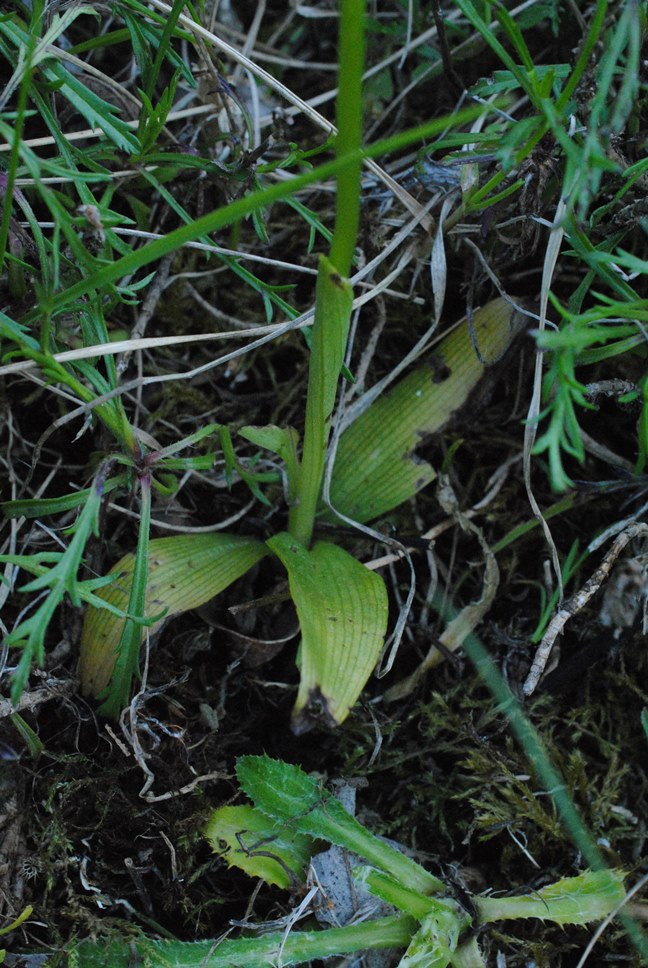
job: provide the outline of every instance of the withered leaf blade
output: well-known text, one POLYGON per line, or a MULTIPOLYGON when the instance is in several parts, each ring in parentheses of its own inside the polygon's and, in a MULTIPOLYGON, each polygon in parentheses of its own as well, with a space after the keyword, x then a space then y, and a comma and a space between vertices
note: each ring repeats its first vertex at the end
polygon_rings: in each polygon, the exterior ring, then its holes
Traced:
MULTIPOLYGON (((147 616, 162 616, 149 627, 150 632, 156 631, 166 619, 174 615, 200 606, 219 593, 247 571, 268 552, 264 543, 252 538, 220 533, 181 535, 151 540, 149 547, 149 576, 146 589, 145 612, 147 616)), ((80 674, 83 693, 99 697, 110 681, 125 620, 105 609, 90 607, 86 612, 81 639, 80 674)), ((108 603, 123 611, 127 610, 135 559, 133 554, 127 554, 111 568, 109 574, 120 575, 115 581, 97 593, 108 603)))
POLYGON ((437 477, 436 470, 417 455, 417 449, 426 437, 439 431, 466 403, 489 367, 500 359, 520 329, 520 317, 505 300, 500 298, 475 311, 472 321, 464 320, 443 339, 430 355, 427 364, 416 369, 374 403, 343 433, 338 446, 330 490, 331 503, 336 510, 359 523, 377 518, 410 498, 437 477))

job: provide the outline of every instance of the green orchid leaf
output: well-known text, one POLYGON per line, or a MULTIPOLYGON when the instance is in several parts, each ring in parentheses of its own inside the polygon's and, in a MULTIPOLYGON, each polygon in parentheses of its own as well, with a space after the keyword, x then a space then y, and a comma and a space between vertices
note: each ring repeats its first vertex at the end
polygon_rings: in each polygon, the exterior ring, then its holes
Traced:
POLYGON ((348 280, 342 278, 334 265, 325 256, 320 256, 316 288, 315 315, 313 325, 301 469, 299 477, 298 498, 290 509, 289 530, 306 548, 310 545, 321 486, 340 373, 343 364, 353 300, 352 290, 348 280))
POLYGON ((415 370, 361 414, 342 435, 338 447, 332 476, 330 494, 332 506, 346 516, 361 523, 376 518, 412 497, 436 477, 436 472, 429 463, 418 456, 417 450, 426 437, 439 431, 468 400, 489 367, 500 359, 519 330, 519 316, 504 299, 497 299, 475 312, 472 321, 464 320, 442 339, 425 366, 415 370))
MULTIPOLYGON (((150 627, 151 633, 157 630, 166 618, 200 606, 223 590, 247 571, 267 553, 266 545, 254 539, 218 533, 209 534, 183 535, 151 540, 149 545, 148 576, 144 606, 144 615, 160 616, 150 627)), ((97 697, 106 689, 113 673, 125 620, 107 609, 90 607, 86 613, 81 640, 80 676, 83 693, 97 697)), ((108 574, 120 576, 111 584, 97 594, 108 604, 127 612, 135 562, 134 554, 128 554, 113 566, 108 574)))
POLYGON ((267 545, 280 559, 288 572, 290 592, 295 604, 302 634, 300 654, 300 684, 293 716, 293 731, 299 735, 318 725, 335 726, 343 722, 362 691, 379 658, 387 626, 388 608, 387 592, 382 577, 366 568, 344 550, 328 542, 318 541, 310 551, 287 533, 281 533, 268 540, 267 545))
MULTIPOLYGON (((146 618, 146 591, 149 568, 151 502, 151 477, 145 477, 140 481, 141 491, 140 514, 137 546, 133 559, 132 573, 130 577, 129 598, 127 606, 128 616, 122 626, 116 652, 116 660, 111 674, 110 683, 100 697, 104 700, 98 712, 117 720, 122 710, 128 703, 133 679, 139 675, 139 655, 143 629, 142 620, 146 618)), ((165 608, 161 613, 157 613, 150 627, 163 618, 166 612, 165 608)))
POLYGON ((221 807, 212 814, 204 830, 204 835, 214 850, 224 856, 229 867, 235 866, 252 876, 261 878, 268 883, 287 889, 303 882, 313 849, 314 839, 294 831, 285 825, 279 826, 264 814, 250 805, 221 807))

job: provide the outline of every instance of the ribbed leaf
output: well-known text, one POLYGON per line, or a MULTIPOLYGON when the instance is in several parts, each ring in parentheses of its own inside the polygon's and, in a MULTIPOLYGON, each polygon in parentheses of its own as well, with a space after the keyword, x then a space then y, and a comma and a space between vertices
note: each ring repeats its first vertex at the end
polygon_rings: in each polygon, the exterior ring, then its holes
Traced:
MULTIPOLYGON (((146 589, 145 612, 147 616, 161 616, 149 629, 154 632, 169 616, 198 607, 219 593, 248 570, 267 553, 266 545, 254 539, 217 533, 213 534, 185 535, 151 540, 149 547, 149 576, 146 589)), ((114 667, 124 621, 107 610, 90 607, 86 613, 81 641, 80 675, 83 693, 99 696, 109 683, 114 667)), ((108 603, 126 611, 128 604, 135 558, 128 553, 108 572, 121 577, 98 593, 108 603)))
POLYGON ((411 497, 436 477, 436 471, 416 454, 416 450, 427 436, 440 430, 464 404, 490 365, 498 361, 510 344, 517 329, 517 315, 504 299, 497 299, 474 313, 472 326, 466 319, 442 340, 426 365, 414 371, 372 405, 345 431, 340 440, 332 477, 330 494, 333 507, 354 520, 364 522, 380 516, 411 497))
POLYGON ((280 559, 288 571, 290 591, 296 606, 302 637, 300 655, 301 679, 293 717, 293 730, 299 735, 318 724, 334 726, 342 722, 360 694, 379 658, 387 625, 388 600, 383 580, 338 546, 320 540, 309 552, 286 532, 269 539, 267 545, 280 559))
POLYGON ((310 546, 325 464, 328 441, 334 410, 340 371, 343 364, 353 300, 352 290, 348 280, 342 278, 333 264, 325 256, 320 256, 316 288, 315 313, 313 325, 302 456, 297 495, 289 513, 289 530, 304 546, 310 546))

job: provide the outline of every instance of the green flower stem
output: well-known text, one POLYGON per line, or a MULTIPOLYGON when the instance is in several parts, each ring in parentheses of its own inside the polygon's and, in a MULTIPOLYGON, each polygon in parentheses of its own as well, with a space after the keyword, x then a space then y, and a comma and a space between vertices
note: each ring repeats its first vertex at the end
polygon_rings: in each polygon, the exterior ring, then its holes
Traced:
POLYGON ((336 111, 338 134, 336 140, 336 154, 339 159, 353 153, 358 160, 342 169, 337 177, 335 228, 330 254, 331 261, 341 275, 346 278, 350 272, 358 231, 360 212, 360 190, 361 160, 357 153, 362 143, 362 74, 364 65, 365 29, 365 0, 342 0, 339 40, 339 69, 336 111))
POLYGON ((364 3, 359 0, 342 0, 339 41, 339 76, 337 106, 338 134, 336 140, 337 161, 347 158, 354 159, 338 171, 335 226, 329 262, 321 258, 316 289, 315 313, 310 361, 302 462, 295 503, 290 514, 289 531, 307 548, 310 544, 324 468, 339 375, 345 353, 353 296, 346 279, 350 271, 359 226, 362 123, 362 74, 364 62, 364 3))
POLYGON ((39 0, 34 6, 27 45, 24 51, 25 67, 19 90, 16 108, 16 117, 7 175, 7 180, 4 190, 4 202, 2 210, 2 220, 0 226, 0 271, 4 264, 6 254, 13 200, 13 194, 16 177, 28 100, 32 81, 33 68, 31 63, 34 50, 37 44, 37 38, 31 27, 41 22, 43 7, 43 0, 39 0))

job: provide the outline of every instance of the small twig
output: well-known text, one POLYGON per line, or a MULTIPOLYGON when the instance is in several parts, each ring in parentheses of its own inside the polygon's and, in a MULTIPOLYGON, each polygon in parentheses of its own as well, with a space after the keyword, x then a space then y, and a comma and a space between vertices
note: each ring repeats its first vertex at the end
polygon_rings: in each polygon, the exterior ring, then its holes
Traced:
POLYGON ((383 697, 387 703, 402 699, 411 693, 422 676, 442 659, 445 653, 453 652, 461 647, 466 638, 481 621, 492 605, 499 583, 499 570, 496 559, 485 538, 481 529, 469 519, 468 514, 461 511, 449 479, 446 475, 440 475, 438 485, 437 498, 443 510, 452 517, 465 533, 474 535, 481 547, 484 558, 484 573, 482 579, 482 593, 479 599, 464 606, 448 624, 439 637, 438 642, 432 644, 427 654, 412 674, 403 679, 387 690, 383 697))
POLYGON ((72 678, 58 680, 52 679, 47 681, 42 687, 23 693, 15 705, 8 699, 0 699, 0 719, 21 711, 26 710, 33 712, 36 707, 47 701, 69 696, 75 693, 79 685, 78 680, 72 678))
POLYGON ((648 535, 648 523, 634 523, 619 535, 599 566, 591 577, 576 594, 566 601, 552 619, 537 650, 529 673, 522 689, 524 696, 529 696, 533 694, 541 678, 558 635, 561 634, 568 620, 585 606, 602 585, 620 554, 629 542, 640 535, 648 535))
POLYGON ((448 80, 462 93, 466 91, 465 85, 457 73, 453 64, 451 52, 448 43, 444 20, 440 8, 438 0, 433 0, 431 7, 434 21, 437 29, 437 38, 445 74, 448 80))
POLYGON ((167 800, 191 793, 200 783, 207 782, 216 779, 229 779, 228 774, 218 771, 217 771, 195 777, 192 781, 176 790, 168 791, 159 795, 154 795, 147 792, 139 795, 149 803, 153 803, 167 800))

